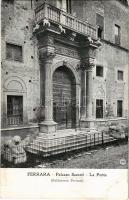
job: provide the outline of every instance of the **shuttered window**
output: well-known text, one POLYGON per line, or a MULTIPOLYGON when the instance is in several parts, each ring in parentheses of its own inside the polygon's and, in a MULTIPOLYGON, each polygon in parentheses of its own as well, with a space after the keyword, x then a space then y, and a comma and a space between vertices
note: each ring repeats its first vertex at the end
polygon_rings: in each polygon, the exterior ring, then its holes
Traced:
POLYGON ((6 46, 6 57, 8 60, 12 60, 22 62, 23 58, 22 60, 22 46, 15 45, 13 44, 7 43, 6 46))

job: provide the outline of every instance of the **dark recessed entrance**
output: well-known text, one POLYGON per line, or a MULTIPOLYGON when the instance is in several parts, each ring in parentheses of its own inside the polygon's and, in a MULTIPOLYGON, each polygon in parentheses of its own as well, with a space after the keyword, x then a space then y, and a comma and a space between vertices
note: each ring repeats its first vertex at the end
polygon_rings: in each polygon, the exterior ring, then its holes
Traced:
POLYGON ((58 129, 75 128, 76 124, 76 90, 75 79, 73 74, 71 70, 64 66, 60 66, 62 67, 57 68, 53 76, 53 115, 54 121, 58 123, 57 128, 58 129))

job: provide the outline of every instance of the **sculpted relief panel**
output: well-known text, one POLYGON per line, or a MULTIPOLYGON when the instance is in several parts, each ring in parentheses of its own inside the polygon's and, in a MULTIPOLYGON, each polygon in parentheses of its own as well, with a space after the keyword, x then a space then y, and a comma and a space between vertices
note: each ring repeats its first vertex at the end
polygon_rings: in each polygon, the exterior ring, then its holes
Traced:
POLYGON ((60 45, 56 45, 55 47, 57 55, 58 54, 59 54, 71 57, 80 59, 80 57, 79 53, 76 49, 65 47, 60 45))

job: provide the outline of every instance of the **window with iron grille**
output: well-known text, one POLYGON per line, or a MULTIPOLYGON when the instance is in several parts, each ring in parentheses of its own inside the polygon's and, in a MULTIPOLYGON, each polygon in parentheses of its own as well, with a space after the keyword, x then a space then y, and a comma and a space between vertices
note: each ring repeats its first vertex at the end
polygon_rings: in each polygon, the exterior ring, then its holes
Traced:
POLYGON ((118 80, 121 80, 122 82, 123 78, 123 71, 118 70, 117 75, 118 80))
POLYGON ((96 99, 96 118, 103 118, 103 100, 101 99, 96 99))
POLYGON ((22 46, 19 46, 14 44, 6 43, 6 57, 8 60, 12 60, 22 62, 23 61, 22 54, 22 46))
POLYGON ((99 38, 103 38, 104 24, 104 17, 97 13, 96 14, 96 24, 98 27, 97 33, 98 37, 99 38))
POLYGON ((120 43, 120 26, 116 25, 115 26, 115 44, 119 45, 120 43))
POLYGON ((101 66, 96 66, 96 76, 103 77, 103 67, 101 66))
POLYGON ((17 125, 22 123, 23 121, 23 97, 21 96, 16 96, 8 95, 7 98, 7 115, 8 125, 17 125))
POLYGON ((122 117, 123 113, 123 101, 122 100, 118 100, 117 103, 117 117, 122 117))

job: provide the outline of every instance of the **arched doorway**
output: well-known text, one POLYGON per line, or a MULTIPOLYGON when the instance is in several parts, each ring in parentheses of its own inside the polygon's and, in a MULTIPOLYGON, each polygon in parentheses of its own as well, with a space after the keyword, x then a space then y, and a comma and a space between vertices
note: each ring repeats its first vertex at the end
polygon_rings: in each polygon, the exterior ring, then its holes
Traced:
POLYGON ((76 83, 75 78, 71 70, 68 68, 64 66, 61 66, 56 69, 53 75, 53 118, 56 123, 57 121, 57 129, 75 128, 76 124, 76 83))

